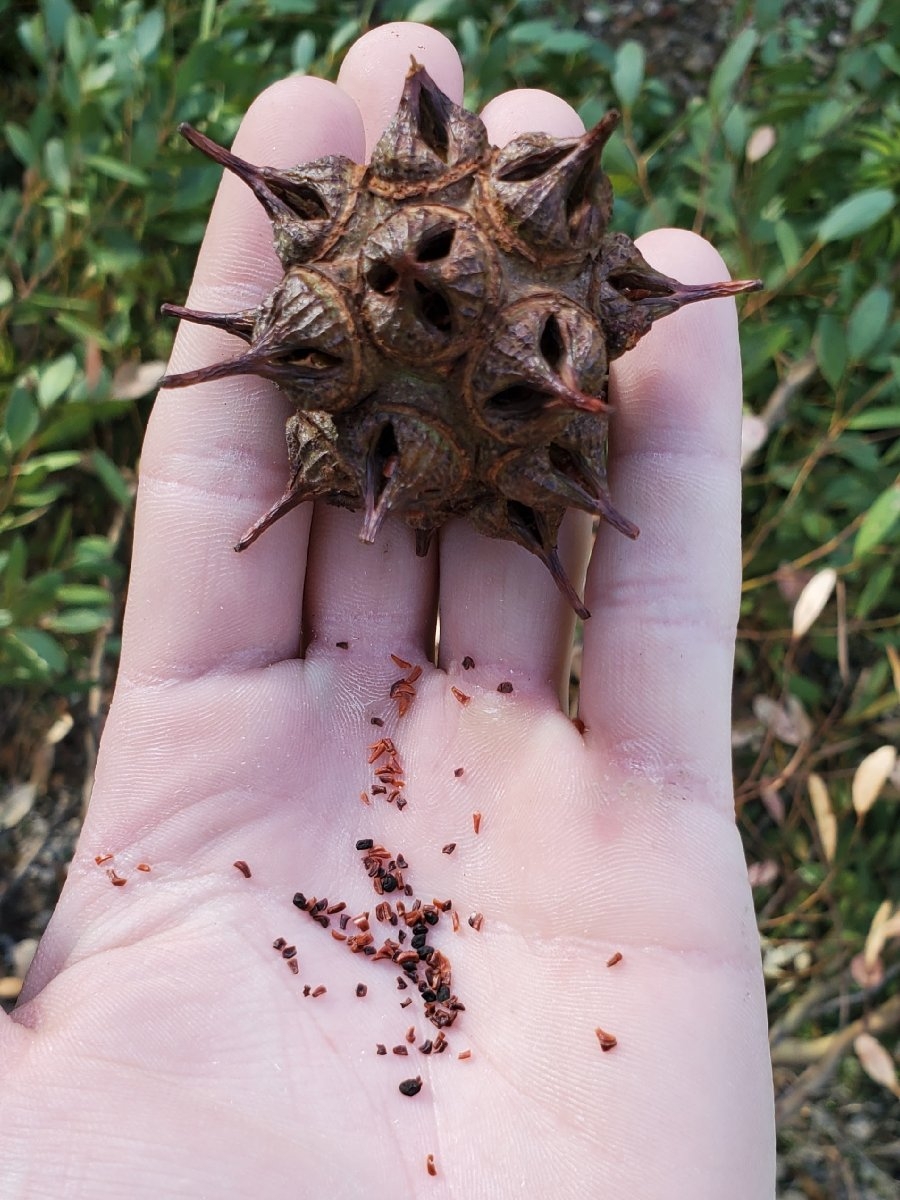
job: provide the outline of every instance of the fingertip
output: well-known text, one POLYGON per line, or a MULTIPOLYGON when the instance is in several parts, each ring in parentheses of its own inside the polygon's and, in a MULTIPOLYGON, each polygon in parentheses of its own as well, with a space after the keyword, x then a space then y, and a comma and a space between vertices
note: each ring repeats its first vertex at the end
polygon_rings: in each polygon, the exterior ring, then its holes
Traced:
POLYGON ((538 89, 516 89, 499 95, 487 103, 480 114, 495 145, 503 145, 526 133, 542 132, 558 137, 578 137, 584 130, 584 126, 577 112, 566 101, 551 93, 538 89))

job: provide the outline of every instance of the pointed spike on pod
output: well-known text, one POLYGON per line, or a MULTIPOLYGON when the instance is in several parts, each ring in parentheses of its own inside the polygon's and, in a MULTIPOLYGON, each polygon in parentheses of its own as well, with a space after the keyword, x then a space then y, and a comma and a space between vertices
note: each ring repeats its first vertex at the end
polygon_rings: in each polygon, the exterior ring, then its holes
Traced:
POLYGON ((365 463, 364 518, 359 537, 362 542, 370 545, 374 542, 383 523, 401 486, 399 474, 400 456, 395 433, 392 425, 388 422, 381 429, 370 446, 365 463))
POLYGON ((422 65, 411 58, 397 110, 372 152, 370 189, 395 197, 415 194, 431 187, 445 185, 472 172, 487 156, 489 147, 486 129, 480 117, 458 105, 445 94, 422 65))
POLYGON ((756 280, 724 281, 706 284, 690 285, 671 280, 672 290, 666 295, 655 296, 649 295, 638 297, 634 302, 649 308, 665 307, 667 311, 659 313, 660 317, 690 304, 709 299, 723 298, 761 290, 764 286, 762 280, 756 280))
POLYGON ((272 189, 267 183, 262 169, 242 159, 201 133, 185 121, 179 125, 179 131, 189 143, 219 165, 237 175, 253 192, 271 220, 293 217, 292 210, 272 189))
POLYGON ((318 498, 315 489, 307 490, 297 487, 293 481, 279 499, 259 518, 247 529, 234 546, 234 550, 239 553, 246 549, 252 544, 269 528, 277 521, 303 502, 318 498))
POLYGON ((223 314, 212 313, 193 309, 169 303, 163 303, 160 310, 161 314, 194 323, 220 328, 233 335, 239 337, 249 343, 252 337, 256 318, 256 310, 223 314))
POLYGON ((588 620, 591 615, 565 572, 556 545, 552 543, 547 521, 540 511, 515 501, 507 501, 507 514, 510 527, 515 533, 515 540, 538 557, 549 571, 557 587, 575 612, 583 620, 588 620))
POLYGON ((612 503, 608 493, 604 490, 597 495, 597 502, 600 514, 605 522, 609 524, 620 533, 632 540, 636 539, 640 533, 639 527, 619 512, 612 503))
POLYGON ((159 384, 159 388, 176 388, 192 386, 196 384, 210 382, 242 374, 264 374, 262 361, 256 353, 251 351, 225 362, 205 366, 181 373, 169 374, 163 377, 159 384))
POLYGON ((415 528, 415 552, 417 557, 426 557, 433 541, 434 535, 436 531, 432 528, 415 528))

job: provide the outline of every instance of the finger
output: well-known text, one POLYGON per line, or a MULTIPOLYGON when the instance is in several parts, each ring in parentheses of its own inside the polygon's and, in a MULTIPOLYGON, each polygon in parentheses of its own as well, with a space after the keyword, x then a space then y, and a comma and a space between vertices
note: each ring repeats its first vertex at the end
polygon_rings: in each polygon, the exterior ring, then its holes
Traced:
MULTIPOLYGON (((729 300, 702 302, 661 320, 634 350, 614 364, 611 393, 615 413, 611 432, 610 485, 615 505, 642 529, 636 543, 626 540, 609 527, 602 527, 589 570, 587 600, 595 615, 585 626, 581 714, 592 735, 611 757, 680 784, 697 777, 725 796, 729 795, 730 687, 739 590, 741 377, 735 305, 729 300)), ((652 265, 686 283, 728 279, 727 269, 714 249, 699 236, 667 229, 645 236, 639 245, 652 265)))
MULTIPOLYGON (((310 648, 332 647, 335 641, 350 641, 352 650, 382 650, 389 631, 392 651, 430 653, 433 634, 436 588, 434 551, 425 558, 416 557, 414 533, 400 521, 387 517, 372 545, 360 542, 363 514, 338 511, 317 505, 311 532, 304 615, 304 637, 310 648)), ((349 51, 339 74, 339 86, 356 102, 365 122, 368 152, 396 110, 412 57, 416 59, 454 100, 461 100, 462 75, 456 50, 445 37, 421 25, 400 23, 379 27, 359 40, 349 51)))
MULTIPOLYGON (((574 620, 573 608, 560 592, 546 566, 533 554, 512 542, 486 538, 474 532, 468 524, 454 520, 442 530, 440 542, 440 601, 441 629, 440 662, 445 669, 469 656, 492 679, 500 668, 504 676, 517 676, 525 685, 553 689, 562 699, 565 693, 574 620)), ((531 89, 506 93, 489 102, 482 114, 492 144, 502 145, 525 132, 543 131, 559 137, 578 136, 584 129, 579 117, 566 102, 550 94, 531 89)), ((590 520, 584 513, 568 512, 561 528, 558 548, 563 568, 577 590, 581 588, 590 540, 590 520)))
MULTIPOLYGON (((150 421, 142 455, 133 562, 121 663, 124 675, 160 678, 273 661, 297 653, 308 514, 295 511, 243 555, 232 550, 238 536, 282 493, 289 474, 284 429, 288 406, 270 383, 242 376, 160 393, 150 421)), ((354 103, 333 85, 313 78, 291 78, 269 88, 252 105, 235 140, 235 153, 255 164, 278 166, 294 165, 333 152, 360 159, 364 148, 362 126, 354 103)), ((281 276, 268 219, 250 190, 230 173, 225 175, 217 196, 191 288, 189 307, 203 311, 234 312, 254 306, 281 276)), ((181 323, 169 369, 178 372, 229 359, 242 348, 242 342, 217 329, 181 323)))

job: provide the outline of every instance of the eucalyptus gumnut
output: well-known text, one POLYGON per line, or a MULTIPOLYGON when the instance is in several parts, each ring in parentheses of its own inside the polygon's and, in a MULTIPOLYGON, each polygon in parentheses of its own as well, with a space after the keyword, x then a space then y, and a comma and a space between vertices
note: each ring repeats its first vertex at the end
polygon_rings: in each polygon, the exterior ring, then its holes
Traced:
POLYGON ((451 517, 465 518, 482 535, 514 541, 541 559, 578 616, 590 616, 562 568, 555 543, 566 508, 584 510, 632 539, 639 530, 613 506, 606 478, 608 363, 634 346, 656 320, 690 303, 758 289, 759 280, 686 286, 651 268, 626 234, 609 231, 613 197, 600 157, 619 117, 612 111, 582 137, 562 138, 527 132, 500 149, 491 147, 481 119, 449 100, 420 65, 412 63, 396 113, 365 166, 335 154, 285 170, 251 165, 185 124, 180 130, 191 144, 247 183, 267 212, 285 275, 256 308, 222 315, 165 304, 168 315, 221 328, 245 342, 245 349, 229 361, 165 377, 162 387, 178 387, 251 373, 273 381, 297 409, 286 424, 290 475, 284 494, 237 541, 241 551, 291 508, 310 499, 362 511, 361 540, 372 543, 388 515, 402 519, 416 531, 416 552, 425 555, 435 532, 451 517))

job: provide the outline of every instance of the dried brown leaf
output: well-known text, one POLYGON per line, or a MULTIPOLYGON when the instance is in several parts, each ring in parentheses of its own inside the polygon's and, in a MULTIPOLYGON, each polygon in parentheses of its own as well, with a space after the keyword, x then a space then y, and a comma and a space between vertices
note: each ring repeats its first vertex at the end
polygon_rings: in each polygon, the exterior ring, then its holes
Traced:
POLYGON ((802 704, 795 696, 788 695, 782 705, 764 694, 754 697, 752 707, 757 719, 770 729, 773 735, 785 744, 798 746, 809 739, 813 731, 813 725, 802 704))
POLYGON ((897 752, 895 747, 885 744, 868 755, 861 761, 854 774, 851 791, 854 810, 861 817, 865 815, 873 805, 891 774, 897 761, 897 752))
POLYGON ((799 639, 808 632, 827 604, 834 590, 837 580, 837 572, 830 567, 817 572, 803 588, 794 608, 792 624, 792 638, 799 639))
POLYGON ((826 784, 820 775, 811 772, 808 779, 808 790, 819 835, 826 861, 830 864, 834 858, 837 846, 837 823, 826 784))
POLYGON ((770 125, 763 125, 756 128, 751 134, 746 145, 745 156, 748 163, 755 163, 767 155, 774 147, 777 141, 776 129, 770 125))
POLYGON ((854 1041, 854 1050, 864 1070, 870 1079, 888 1089, 896 1096, 900 1097, 900 1088, 898 1084, 896 1066, 888 1050, 871 1034, 861 1033, 854 1041))

